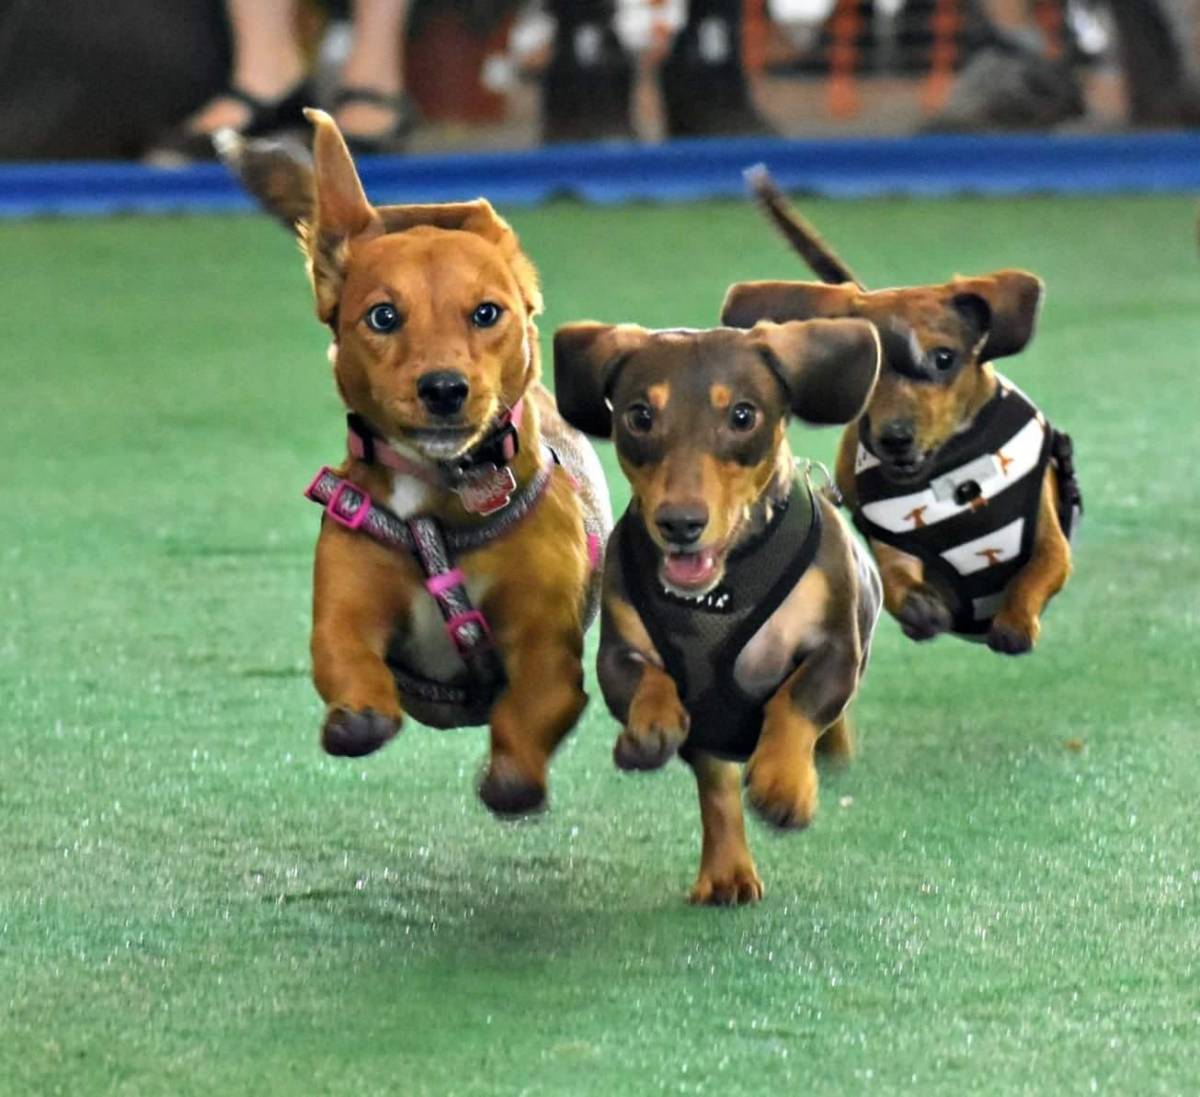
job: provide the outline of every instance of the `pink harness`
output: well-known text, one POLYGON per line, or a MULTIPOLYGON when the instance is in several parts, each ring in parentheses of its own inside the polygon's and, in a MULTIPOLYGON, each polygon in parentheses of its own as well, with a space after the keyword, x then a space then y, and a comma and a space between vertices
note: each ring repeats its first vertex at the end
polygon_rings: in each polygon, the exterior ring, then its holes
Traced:
MULTIPOLYGON (((467 690, 422 678, 390 661, 401 690, 433 702, 477 707, 490 705, 504 680, 503 667, 495 649, 491 628, 484 614, 471 603, 463 571, 453 562, 460 553, 479 548, 509 532, 537 505, 550 483, 558 458, 549 446, 535 475, 519 489, 508 463, 517 455, 523 402, 518 402, 464 461, 433 467, 412 461, 390 447, 357 414, 348 416, 348 452, 357 460, 379 464, 442 489, 456 490, 466 507, 487 518, 476 526, 445 530, 437 520, 426 515, 404 519, 372 500, 368 492, 324 466, 305 490, 305 496, 324 507, 326 517, 349 530, 362 533, 386 547, 415 556, 425 575, 425 588, 437 603, 449 638, 468 669, 472 688, 467 690)), ((599 561, 601 547, 598 535, 588 533, 587 550, 593 570, 599 561)))

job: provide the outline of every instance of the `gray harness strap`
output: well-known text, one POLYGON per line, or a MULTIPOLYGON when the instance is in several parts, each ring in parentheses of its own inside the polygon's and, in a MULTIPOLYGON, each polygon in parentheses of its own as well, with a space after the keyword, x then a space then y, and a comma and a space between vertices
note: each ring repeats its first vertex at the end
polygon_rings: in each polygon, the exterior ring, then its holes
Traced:
MULTIPOLYGON (((371 499, 368 493, 326 466, 316 476, 304 493, 307 498, 324 506, 327 516, 347 529, 361 531, 380 543, 397 551, 415 553, 413 536, 404 520, 371 499)), ((504 535, 532 510, 549 484, 557 460, 547 447, 546 459, 532 478, 514 494, 507 507, 474 527, 442 531, 448 551, 453 555, 479 548, 504 535)))

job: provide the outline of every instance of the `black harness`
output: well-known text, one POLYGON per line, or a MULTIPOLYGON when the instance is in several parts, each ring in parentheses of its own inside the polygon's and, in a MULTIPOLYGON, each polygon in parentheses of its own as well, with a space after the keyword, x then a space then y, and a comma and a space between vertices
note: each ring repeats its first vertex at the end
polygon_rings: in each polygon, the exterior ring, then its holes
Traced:
POLYGON ((859 423, 855 485, 857 504, 852 518, 862 534, 920 559, 926 570, 952 595, 953 633, 979 638, 988 631, 1009 583, 1031 558, 1046 467, 1054 468, 1059 489, 1059 520, 1068 539, 1072 538, 1082 514, 1082 498, 1075 473, 1071 437, 1052 428, 1037 407, 1003 377, 996 394, 981 410, 969 430, 947 442, 919 483, 899 485, 889 481, 871 448, 865 419, 859 423))
POLYGON ((630 507, 617 525, 613 536, 627 594, 639 614, 691 718, 690 731, 681 755, 686 759, 695 749, 742 761, 753 752, 761 732, 764 698, 747 695, 734 679, 734 665, 740 652, 795 586, 816 557, 821 535, 821 512, 808 485, 797 477, 786 501, 777 506, 763 532, 730 552, 721 586, 695 599, 665 590, 658 578, 660 552, 648 535, 641 514, 630 507))

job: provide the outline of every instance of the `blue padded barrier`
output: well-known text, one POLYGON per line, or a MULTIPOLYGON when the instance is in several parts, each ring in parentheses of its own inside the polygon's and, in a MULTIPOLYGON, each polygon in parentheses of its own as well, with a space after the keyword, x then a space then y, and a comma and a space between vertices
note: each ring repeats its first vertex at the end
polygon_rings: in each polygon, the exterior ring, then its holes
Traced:
MULTIPOLYGON (((359 165, 367 191, 376 202, 444 201, 485 195, 500 206, 532 205, 563 195, 601 204, 649 200, 675 201, 744 195, 741 173, 749 164, 765 162, 783 188, 836 197, 899 195, 936 196, 963 193, 991 195, 1042 193, 1093 194, 1132 192, 1200 191, 1200 132, 1108 136, 936 136, 803 140, 749 138, 678 141, 656 146, 581 144, 511 152, 367 158, 359 165)), ((224 168, 214 163, 164 171, 120 162, 0 166, 0 217, 247 210, 253 206, 224 168)))

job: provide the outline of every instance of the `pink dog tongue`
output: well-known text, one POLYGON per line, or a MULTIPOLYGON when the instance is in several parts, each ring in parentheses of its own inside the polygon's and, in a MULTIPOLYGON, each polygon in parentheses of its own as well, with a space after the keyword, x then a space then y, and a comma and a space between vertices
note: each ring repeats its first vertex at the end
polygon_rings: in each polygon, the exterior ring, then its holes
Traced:
POLYGON ((687 553, 669 554, 665 557, 664 576, 672 585, 687 586, 699 586, 711 579, 716 570, 716 564, 713 553, 707 549, 696 553, 687 553))

